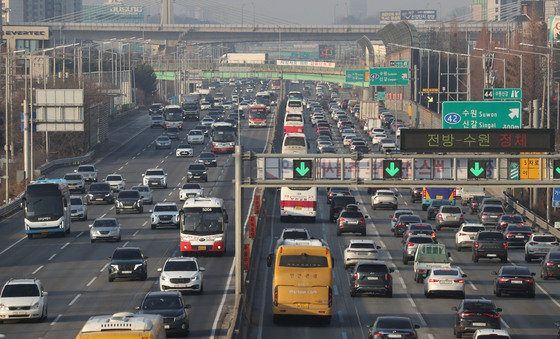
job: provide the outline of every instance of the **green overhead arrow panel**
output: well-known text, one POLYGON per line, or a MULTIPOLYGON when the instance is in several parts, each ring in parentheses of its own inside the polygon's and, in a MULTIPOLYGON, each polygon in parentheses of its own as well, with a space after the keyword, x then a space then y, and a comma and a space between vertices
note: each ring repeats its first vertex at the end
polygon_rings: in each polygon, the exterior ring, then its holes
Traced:
POLYGON ((553 161, 553 179, 560 179, 560 159, 556 159, 554 160, 553 161))
POLYGON ((397 178, 397 179, 402 177, 402 160, 383 160, 383 179, 393 179, 397 178))
POLYGON ((486 178, 486 165, 487 161, 483 159, 479 160, 468 160, 467 177, 469 179, 475 179, 486 178))
POLYGON ((296 179, 312 179, 313 168, 312 167, 312 160, 294 160, 293 163, 293 178, 296 179))

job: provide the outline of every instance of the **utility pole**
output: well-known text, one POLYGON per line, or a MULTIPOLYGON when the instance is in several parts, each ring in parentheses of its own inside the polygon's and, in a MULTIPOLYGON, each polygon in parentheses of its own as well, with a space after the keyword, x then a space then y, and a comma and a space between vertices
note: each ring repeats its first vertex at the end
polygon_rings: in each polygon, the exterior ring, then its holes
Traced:
POLYGON ((241 185, 242 175, 242 145, 236 146, 235 159, 235 264, 235 292, 237 296, 241 295, 243 291, 243 273, 242 260, 243 252, 242 250, 243 240, 242 209, 242 189, 241 185))
POLYGON ((6 182, 5 185, 6 189, 5 194, 5 203, 9 203, 9 162, 10 158, 9 135, 9 109, 10 93, 11 93, 9 80, 10 64, 10 59, 8 51, 6 54, 5 75, 5 129, 5 155, 6 167, 5 178, 6 182))

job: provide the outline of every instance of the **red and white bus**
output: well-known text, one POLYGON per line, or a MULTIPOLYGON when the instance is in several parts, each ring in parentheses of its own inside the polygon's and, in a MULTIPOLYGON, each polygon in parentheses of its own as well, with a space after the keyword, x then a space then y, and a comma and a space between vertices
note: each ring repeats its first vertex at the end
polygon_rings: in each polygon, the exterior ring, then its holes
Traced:
POLYGON ((189 256, 196 252, 208 252, 224 254, 226 250, 226 240, 228 216, 222 199, 210 197, 205 198, 201 197, 195 197, 186 200, 180 214, 180 249, 183 256, 189 256))
POLYGON ((303 114, 298 112, 286 112, 284 120, 284 133, 304 133, 304 121, 303 114))
POLYGON ((281 193, 280 212, 281 222, 291 217, 303 217, 308 219, 312 222, 315 222, 317 206, 317 187, 281 187, 281 193))
POLYGON ((266 127, 267 125, 267 110, 266 106, 262 105, 254 105, 249 107, 248 111, 249 127, 266 127))
POLYGON ((280 90, 281 85, 280 80, 281 79, 272 79, 271 82, 271 90, 280 90))

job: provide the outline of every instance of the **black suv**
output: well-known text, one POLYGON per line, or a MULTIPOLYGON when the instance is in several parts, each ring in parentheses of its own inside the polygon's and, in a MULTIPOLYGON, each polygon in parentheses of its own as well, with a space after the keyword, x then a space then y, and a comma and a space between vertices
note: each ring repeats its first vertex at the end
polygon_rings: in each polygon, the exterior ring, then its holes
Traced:
POLYGON ((472 333, 481 328, 501 329, 501 322, 499 312, 502 312, 501 308, 497 308, 491 300, 483 299, 464 299, 459 307, 452 307, 452 310, 456 311, 454 323, 454 333, 457 338, 462 338, 463 333, 472 333))
POLYGON ((507 248, 507 243, 503 233, 496 231, 481 231, 477 233, 476 237, 473 242, 472 249, 472 258, 473 262, 477 263, 480 257, 490 258, 496 258, 501 259, 502 262, 506 262, 508 257, 507 248))
POLYGON ((356 204, 356 199, 352 196, 335 196, 331 198, 330 207, 330 217, 329 217, 331 222, 335 222, 338 218, 339 215, 342 210, 346 208, 347 205, 352 204, 356 204))
POLYGON ((438 213, 441 206, 450 205, 452 205, 451 201, 447 200, 435 199, 430 202, 430 204, 427 209, 427 219, 430 220, 435 219, 435 218, 438 213))
POLYGON ((217 162, 215 154, 210 152, 204 152, 200 154, 197 162, 206 166, 207 167, 217 167, 217 162))
POLYGON ((365 261, 360 261, 356 264, 352 273, 350 286, 350 294, 353 298, 358 294, 364 293, 367 294, 382 294, 387 297, 392 297, 392 279, 391 272, 393 272, 393 268, 389 268, 384 261, 377 261, 363 260, 365 261))
POLYGON ((164 292, 149 292, 144 298, 140 307, 136 308, 139 314, 147 314, 160 315, 163 319, 167 335, 177 334, 175 335, 187 336, 189 333, 189 314, 187 310, 190 306, 183 303, 181 295, 179 291, 168 291, 164 292))
POLYGON ((402 237, 405 232, 407 231, 408 227, 408 225, 413 224, 418 224, 422 223, 422 219, 418 216, 414 215, 403 214, 398 217, 398 219, 395 224, 394 231, 394 236, 397 237, 402 237))
POLYGON ((535 283, 534 279, 535 273, 529 271, 528 267, 516 266, 504 266, 497 272, 493 272, 491 273, 497 277, 494 280, 494 293, 497 297, 501 297, 503 293, 512 294, 524 294, 531 298, 535 298, 535 283))
POLYGON ((207 173, 206 166, 203 164, 191 164, 188 169, 187 176, 187 182, 198 181, 208 182, 207 181, 207 173))
POLYGON ((139 247, 122 247, 120 248, 116 248, 112 256, 108 258, 111 262, 108 266, 108 281, 111 282, 117 278, 147 280, 147 264, 146 260, 148 257, 143 255, 139 247))
POLYGON ((351 233, 359 233, 363 236, 367 235, 366 234, 366 225, 365 220, 367 216, 364 216, 362 212, 359 210, 358 206, 354 204, 351 204, 346 206, 346 207, 340 214, 337 221, 337 235, 341 235, 341 234, 346 232, 351 233))
POLYGON ((124 190, 120 191, 115 202, 115 209, 116 215, 123 211, 135 211, 138 213, 143 213, 143 202, 141 197, 139 191, 135 190, 124 190))
POLYGON ((88 205, 98 201, 102 202, 106 202, 107 204, 111 204, 115 201, 112 189, 108 183, 92 183, 89 188, 88 193, 86 197, 88 205))

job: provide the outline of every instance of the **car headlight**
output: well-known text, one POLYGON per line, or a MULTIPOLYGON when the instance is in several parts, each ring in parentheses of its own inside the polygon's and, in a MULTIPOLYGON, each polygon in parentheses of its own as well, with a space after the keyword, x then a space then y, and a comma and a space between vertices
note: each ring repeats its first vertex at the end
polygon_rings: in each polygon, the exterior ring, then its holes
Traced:
POLYGON ((184 319, 185 318, 185 314, 182 314, 174 318, 174 321, 180 321, 184 319))
POLYGON ((111 270, 118 270, 118 265, 111 264, 110 267, 111 270))
POLYGON ((191 280, 191 281, 195 281, 199 280, 199 276, 198 275, 194 276, 191 280))
POLYGON ((93 194, 89 193, 87 195, 88 198, 93 198, 93 194))
POLYGON ((162 281, 166 281, 167 279, 167 277, 166 276, 162 274, 160 277, 160 278, 162 281))
POLYGON ((39 302, 37 302, 32 305, 31 306, 32 309, 38 309, 40 305, 39 302))
POLYGON ((104 196, 108 197, 112 195, 111 193, 104 194, 106 195, 104 196))
POLYGON ((5 311, 9 310, 9 307, 3 304, 0 304, 0 311, 5 311))
POLYGON ((134 269, 134 270, 138 270, 137 269, 142 267, 144 265, 142 264, 135 264, 134 269))
POLYGON ((117 201, 117 205, 118 207, 122 207, 123 205, 124 204, 120 201, 117 201))

